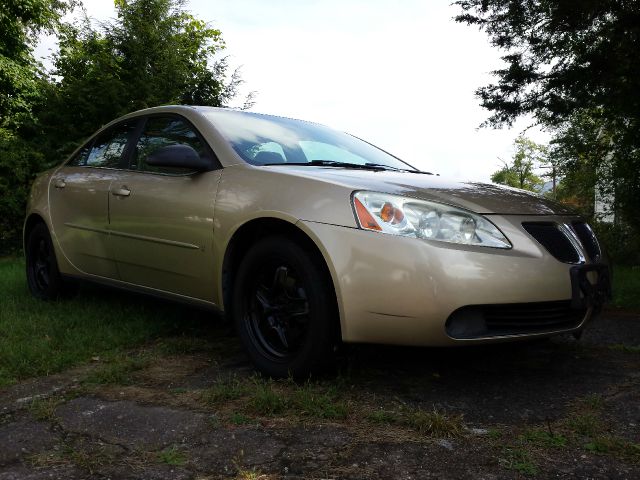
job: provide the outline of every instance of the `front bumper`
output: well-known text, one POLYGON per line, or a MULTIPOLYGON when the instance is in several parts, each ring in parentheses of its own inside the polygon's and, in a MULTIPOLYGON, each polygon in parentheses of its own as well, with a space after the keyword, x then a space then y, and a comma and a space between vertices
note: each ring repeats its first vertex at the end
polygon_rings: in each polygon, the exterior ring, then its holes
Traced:
MULTIPOLYGON (((584 307, 579 317, 572 322, 534 329, 515 330, 456 338, 447 332, 447 321, 454 312, 470 306, 505 304, 529 304, 539 302, 571 302, 576 288, 572 281, 571 271, 576 266, 558 261, 523 230, 521 222, 535 220, 539 217, 500 216, 492 214, 491 219, 511 241, 513 248, 508 250, 433 242, 301 220, 301 225, 314 239, 324 255, 334 280, 341 317, 342 338, 346 342, 359 342, 410 345, 439 346, 512 340, 518 338, 530 338, 580 330, 599 308, 592 302, 584 307)), ((565 222, 572 218, 544 216, 539 220, 565 222)))

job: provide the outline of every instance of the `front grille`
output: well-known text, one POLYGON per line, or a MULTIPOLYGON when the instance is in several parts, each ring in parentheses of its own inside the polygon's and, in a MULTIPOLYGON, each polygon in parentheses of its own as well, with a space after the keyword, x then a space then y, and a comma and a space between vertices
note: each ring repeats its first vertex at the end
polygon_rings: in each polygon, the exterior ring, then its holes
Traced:
POLYGON ((590 259, 594 262, 599 262, 602 253, 596 237, 589 225, 584 222, 574 222, 572 225, 573 229, 578 237, 590 259))
POLYGON ((549 253, 562 262, 569 263, 579 263, 580 259, 580 254, 566 235, 557 224, 550 222, 524 222, 522 225, 524 229, 549 251, 549 253))
POLYGON ((466 339, 508 335, 529 334, 558 331, 574 328, 580 325, 587 312, 586 308, 578 309, 571 309, 571 300, 510 304, 479 305, 463 307, 455 311, 446 322, 446 333, 453 338, 466 339))

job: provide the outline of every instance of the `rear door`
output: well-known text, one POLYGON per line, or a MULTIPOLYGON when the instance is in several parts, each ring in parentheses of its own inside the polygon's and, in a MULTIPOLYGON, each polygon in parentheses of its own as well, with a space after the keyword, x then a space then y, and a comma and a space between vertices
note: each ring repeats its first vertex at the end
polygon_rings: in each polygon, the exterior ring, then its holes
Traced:
POLYGON ((138 139, 131 149, 128 172, 111 183, 110 225, 113 248, 122 280, 134 284, 210 301, 215 288, 213 277, 213 220, 215 196, 222 169, 200 173, 176 168, 151 166, 146 163, 147 156, 162 146, 178 144, 190 144, 199 154, 212 158, 213 154, 203 138, 189 122, 181 116, 170 114, 149 116, 138 139))
POLYGON ((120 178, 128 142, 133 138, 137 120, 129 120, 107 130, 88 143, 68 162, 53 174, 49 187, 49 200, 53 232, 62 252, 73 265, 81 272, 108 278, 118 278, 118 273, 109 243, 109 220, 108 215, 109 193, 111 182, 120 178))

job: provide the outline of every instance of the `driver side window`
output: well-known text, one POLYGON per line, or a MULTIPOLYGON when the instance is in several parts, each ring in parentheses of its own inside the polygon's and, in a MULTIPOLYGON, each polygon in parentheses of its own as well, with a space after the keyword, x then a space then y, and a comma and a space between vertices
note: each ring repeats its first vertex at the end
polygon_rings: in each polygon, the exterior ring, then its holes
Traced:
POLYGON ((161 147, 183 144, 191 146, 201 156, 208 155, 205 146, 192 127, 183 120, 175 116, 154 116, 147 120, 142 133, 134 149, 129 168, 138 171, 168 174, 182 174, 189 173, 186 169, 182 168, 149 165, 146 161, 147 157, 161 147))

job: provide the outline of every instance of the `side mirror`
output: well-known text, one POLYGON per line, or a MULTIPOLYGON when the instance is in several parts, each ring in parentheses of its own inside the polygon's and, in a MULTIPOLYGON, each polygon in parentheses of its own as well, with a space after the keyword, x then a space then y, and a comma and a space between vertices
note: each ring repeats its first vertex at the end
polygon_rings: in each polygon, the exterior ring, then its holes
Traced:
POLYGON ((159 148, 150 154, 146 159, 146 163, 153 166, 166 167, 182 168, 195 171, 208 171, 212 169, 212 162, 207 158, 202 158, 191 146, 184 144, 176 144, 159 148))

